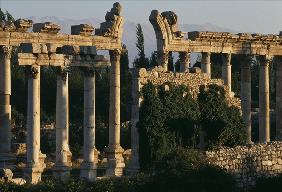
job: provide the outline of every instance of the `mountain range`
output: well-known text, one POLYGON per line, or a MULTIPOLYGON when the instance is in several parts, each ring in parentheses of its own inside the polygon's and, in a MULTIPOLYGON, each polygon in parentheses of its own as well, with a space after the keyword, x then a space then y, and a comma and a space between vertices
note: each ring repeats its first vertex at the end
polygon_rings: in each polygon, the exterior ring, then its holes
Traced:
MULTIPOLYGON (((40 17, 36 16, 32 16, 27 19, 31 19, 35 23, 45 22, 49 21, 59 25, 61 29, 60 33, 70 34, 71 30, 71 25, 82 24, 90 24, 96 28, 100 28, 100 23, 104 21, 96 18, 78 19, 61 18, 53 16, 40 17)), ((126 46, 128 50, 130 63, 132 63, 137 54, 136 43, 136 29, 137 23, 126 21, 124 25, 123 39, 122 40, 126 46)), ((227 28, 222 27, 208 23, 203 24, 180 24, 179 27, 181 31, 189 32, 190 31, 204 31, 225 32, 231 32, 236 33, 237 31, 227 28)), ((156 50, 156 40, 154 31, 152 26, 149 22, 141 24, 144 36, 145 43, 145 52, 148 57, 150 56, 152 52, 156 50)), ((192 56, 192 61, 196 58, 192 56)))

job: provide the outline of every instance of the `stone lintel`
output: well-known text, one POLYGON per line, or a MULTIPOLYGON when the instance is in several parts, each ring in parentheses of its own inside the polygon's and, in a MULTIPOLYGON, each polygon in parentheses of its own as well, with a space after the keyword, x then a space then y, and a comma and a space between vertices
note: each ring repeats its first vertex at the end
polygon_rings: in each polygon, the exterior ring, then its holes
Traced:
POLYGON ((47 46, 43 44, 33 43, 24 43, 20 44, 20 50, 24 53, 48 53, 47 46))

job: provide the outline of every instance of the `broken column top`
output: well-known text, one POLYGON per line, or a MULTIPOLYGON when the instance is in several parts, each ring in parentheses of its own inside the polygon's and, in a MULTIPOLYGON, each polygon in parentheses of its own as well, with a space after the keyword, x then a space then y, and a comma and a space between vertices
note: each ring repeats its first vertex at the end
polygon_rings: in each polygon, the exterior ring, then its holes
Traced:
POLYGON ((17 32, 18 31, 19 32, 27 32, 28 29, 32 27, 33 21, 31 20, 23 19, 19 19, 14 22, 17 32))
POLYGON ((37 23, 33 25, 33 32, 48 33, 53 34, 57 34, 60 30, 60 26, 51 22, 47 22, 43 23, 37 23))

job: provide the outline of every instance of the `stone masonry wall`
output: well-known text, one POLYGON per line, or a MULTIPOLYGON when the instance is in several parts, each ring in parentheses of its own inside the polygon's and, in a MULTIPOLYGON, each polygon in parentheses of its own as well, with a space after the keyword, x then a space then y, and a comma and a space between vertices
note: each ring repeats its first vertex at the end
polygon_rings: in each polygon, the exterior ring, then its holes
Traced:
POLYGON ((211 151, 206 151, 206 156, 208 157, 210 164, 219 166, 224 169, 229 173, 233 175, 238 182, 241 187, 247 188, 255 184, 255 178, 265 176, 269 177, 279 175, 277 174, 282 173, 282 142, 271 142, 264 144, 255 144, 244 146, 238 146, 234 148, 221 148, 217 150, 211 151))
MULTIPOLYGON (((153 68, 154 69, 147 70, 143 68, 139 69, 136 69, 135 74, 132 76, 138 79, 138 83, 137 84, 138 88, 136 90, 140 89, 144 85, 148 83, 149 82, 151 82, 156 85, 161 85, 165 83, 174 83, 177 85, 185 85, 189 87, 193 98, 196 98, 199 92, 199 89, 201 85, 203 85, 207 86, 213 84, 224 86, 225 90, 227 91, 227 87, 223 85, 225 84, 224 83, 222 79, 210 79, 208 75, 205 73, 201 73, 201 70, 198 68, 194 69, 192 74, 192 72, 188 73, 175 73, 168 71, 164 71, 162 67, 160 66, 153 68)), ((227 95, 226 99, 230 105, 233 105, 239 108, 241 108, 241 102, 239 98, 232 97, 234 96, 232 95, 227 95)))

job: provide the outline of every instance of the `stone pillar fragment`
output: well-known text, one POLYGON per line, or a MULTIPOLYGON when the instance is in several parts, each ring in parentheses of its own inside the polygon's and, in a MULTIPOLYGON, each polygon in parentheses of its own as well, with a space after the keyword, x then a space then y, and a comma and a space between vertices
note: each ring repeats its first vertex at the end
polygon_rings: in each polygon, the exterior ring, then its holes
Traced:
POLYGON ((165 51, 157 51, 157 60, 158 66, 162 66, 166 72, 167 70, 168 72, 168 66, 169 52, 165 51))
POLYGON ((0 49, 1 58, 0 63, 0 169, 5 169, 14 167, 13 166, 12 162, 15 158, 15 157, 11 152, 11 107, 10 103, 11 89, 11 65, 10 61, 11 57, 11 47, 7 46, 1 46, 0 49))
POLYGON ((269 101, 269 66, 270 60, 267 56, 263 55, 265 56, 258 56, 258 59, 260 63, 259 82, 259 142, 263 143, 271 141, 270 140, 270 120, 269 101))
POLYGON ((190 55, 190 53, 188 52, 179 52, 180 69, 180 72, 189 72, 190 55))
POLYGON ((28 68, 27 72, 28 78, 28 95, 27 118, 27 165, 24 174, 25 178, 30 182, 34 184, 41 181, 41 175, 45 167, 44 160, 44 156, 40 150, 40 66, 32 66, 28 68))
POLYGON ((230 95, 231 91, 231 75, 232 77, 231 72, 231 54, 223 54, 222 57, 222 63, 223 61, 222 68, 222 76, 224 83, 228 88, 228 92, 230 95))
POLYGON ((282 141, 282 58, 281 56, 276 58, 277 65, 276 72, 276 140, 281 141, 282 141))
POLYGON ((95 71, 92 69, 85 69, 84 72, 84 121, 83 132, 84 138, 83 151, 84 161, 81 168, 81 172, 80 177, 89 181, 95 181, 96 179, 96 171, 97 167, 96 162, 94 157, 95 151, 95 71))
POLYGON ((71 159, 71 153, 69 147, 69 106, 68 83, 68 73, 66 69, 59 67, 57 69, 57 85, 56 108, 56 162, 54 167, 54 171, 53 173, 56 179, 63 181, 67 181, 70 175, 71 159))
POLYGON ((210 52, 204 52, 202 53, 201 68, 202 72, 208 74, 208 77, 211 78, 211 64, 210 60, 211 54, 210 52))
POLYGON ((252 143, 251 136, 251 93, 251 64, 252 58, 249 56, 244 56, 243 61, 241 65, 241 94, 240 92, 241 98, 241 103, 242 115, 246 132, 247 137, 247 141, 248 143, 252 143))
POLYGON ((120 54, 121 54, 120 50, 111 50, 110 53, 111 68, 110 71, 110 98, 109 121, 109 145, 106 150, 108 158, 108 166, 106 171, 106 175, 111 176, 122 176, 124 166, 125 166, 123 157, 122 155, 124 151, 120 145, 120 54))

